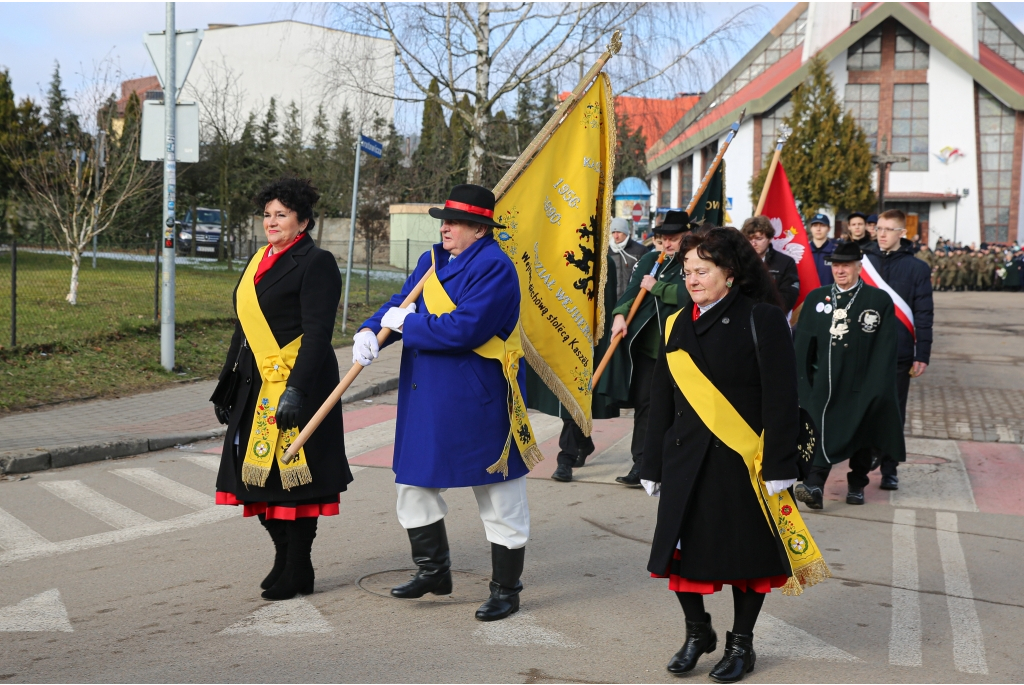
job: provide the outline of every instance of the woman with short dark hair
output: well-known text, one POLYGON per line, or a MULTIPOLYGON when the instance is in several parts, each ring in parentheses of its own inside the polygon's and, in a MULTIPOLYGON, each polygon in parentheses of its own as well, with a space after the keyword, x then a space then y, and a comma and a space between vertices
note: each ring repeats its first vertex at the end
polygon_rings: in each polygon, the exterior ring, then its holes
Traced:
POLYGON ((286 449, 337 385, 340 376, 331 341, 341 292, 340 272, 332 254, 317 247, 308 232, 314 227, 313 209, 320 195, 308 179, 282 178, 263 187, 252 201, 263 216, 263 226, 269 244, 256 252, 245 269, 233 295, 238 322, 213 400, 218 420, 228 426, 217 481, 217 504, 244 505, 243 516, 257 516, 272 538, 275 549, 274 567, 261 585, 264 599, 279 600, 313 592, 314 574, 310 555, 319 515, 338 515, 340 496, 352 479, 345 454, 341 406, 335 406, 294 459, 285 464, 282 458, 286 449))
MULTIPOLYGON (((702 597, 733 585, 734 623, 727 637, 724 657, 709 675, 718 682, 737 682, 754 667, 753 629, 766 593, 776 587, 797 594, 801 582, 815 582, 801 570, 804 562, 792 563, 783 543, 790 544, 790 534, 800 535, 796 548, 812 542, 791 500, 781 501, 796 478, 799 417, 795 355, 789 327, 766 268, 742 233, 730 227, 688 234, 681 249, 686 288, 693 302, 668 319, 652 385, 650 417, 640 477, 649 494, 662 495, 648 570, 656 577, 667 577, 686 615, 686 641, 667 666, 676 676, 693 669, 701 655, 715 651, 718 640, 702 597), (776 526, 791 521, 783 535, 776 526)), ((812 545, 804 548, 809 559, 817 554, 812 545)))

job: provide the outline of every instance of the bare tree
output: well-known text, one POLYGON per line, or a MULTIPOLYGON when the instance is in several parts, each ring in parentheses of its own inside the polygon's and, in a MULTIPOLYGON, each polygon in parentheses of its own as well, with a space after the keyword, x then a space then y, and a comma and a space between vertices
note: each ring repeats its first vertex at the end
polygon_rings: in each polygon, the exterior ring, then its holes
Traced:
POLYGON ((91 240, 111 227, 123 207, 138 196, 155 191, 159 176, 154 164, 139 161, 140 117, 126 117, 119 128, 114 127, 114 89, 121 76, 107 60, 96 67, 85 88, 73 98, 66 98, 60 84, 59 71, 55 71, 50 91, 46 127, 32 154, 21 159, 20 172, 35 215, 49 227, 57 242, 70 256, 72 267, 67 302, 77 305, 81 256, 91 240), (83 121, 90 122, 85 128, 79 124, 83 121))
POLYGON ((357 87, 372 95, 417 103, 431 98, 463 122, 470 136, 468 181, 480 182, 487 150, 487 135, 493 109, 523 86, 548 77, 564 82, 571 77, 579 78, 589 62, 597 57, 615 29, 624 31, 624 47, 608 70, 620 94, 675 96, 680 83, 707 85, 720 72, 727 56, 726 41, 749 28, 750 8, 743 9, 709 28, 698 3, 457 3, 421 2, 338 4, 330 11, 337 27, 365 26, 392 43, 400 77, 391 91, 391 83, 376 84, 367 74, 369 55, 355 54, 351 47, 331 55, 333 86, 349 91, 357 87), (469 109, 458 105, 466 95, 473 100, 469 109), (432 78, 440 85, 440 92, 429 90, 432 78))

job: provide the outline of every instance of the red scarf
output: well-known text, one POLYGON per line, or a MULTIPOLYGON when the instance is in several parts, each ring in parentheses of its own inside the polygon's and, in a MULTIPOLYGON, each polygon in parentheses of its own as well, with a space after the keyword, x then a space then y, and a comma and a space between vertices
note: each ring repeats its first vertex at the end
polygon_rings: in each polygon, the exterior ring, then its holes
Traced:
POLYGON ((283 255, 300 241, 307 234, 304 231, 299 233, 291 243, 282 249, 278 250, 271 254, 270 249, 266 250, 258 266, 257 271, 254 277, 254 284, 258 284, 265 273, 271 269, 274 265, 283 255))
POLYGON ((699 320, 698 319, 700 315, 700 311, 699 306, 695 303, 693 307, 692 318, 693 321, 699 320))

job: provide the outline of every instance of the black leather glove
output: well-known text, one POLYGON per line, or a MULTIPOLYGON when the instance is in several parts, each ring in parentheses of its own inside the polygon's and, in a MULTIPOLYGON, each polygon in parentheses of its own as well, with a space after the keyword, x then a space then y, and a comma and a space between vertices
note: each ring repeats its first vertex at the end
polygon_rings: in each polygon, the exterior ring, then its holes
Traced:
POLYGON ((276 417, 277 425, 279 430, 287 430, 298 427, 299 412, 303 405, 305 394, 296 388, 292 387, 287 387, 281 396, 277 404, 276 417))
POLYGON ((219 422, 224 425, 228 424, 230 420, 231 410, 228 408, 216 405, 214 405, 215 414, 219 422))

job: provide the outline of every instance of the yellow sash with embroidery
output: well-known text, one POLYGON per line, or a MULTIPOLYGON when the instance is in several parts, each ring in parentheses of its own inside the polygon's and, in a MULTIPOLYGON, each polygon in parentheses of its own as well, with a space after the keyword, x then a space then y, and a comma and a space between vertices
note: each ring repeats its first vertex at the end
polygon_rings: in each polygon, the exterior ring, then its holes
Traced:
MULTIPOLYGON (((486 469, 488 473, 501 472, 507 479, 511 440, 515 440, 527 469, 531 470, 544 458, 536 442, 517 380, 518 360, 525 356, 521 341, 521 327, 518 321, 508 340, 503 341, 496 335, 473 351, 479 355, 499 362, 508 385, 507 403, 509 409, 510 431, 499 460, 486 469)), ((429 313, 440 316, 455 311, 456 305, 450 298, 437 277, 435 269, 426 281, 422 294, 429 313)), ((435 257, 431 249, 432 263, 435 257)))
POLYGON ((255 273, 268 247, 263 247, 254 255, 241 278, 236 295, 237 315, 257 363, 262 383, 242 468, 242 479, 245 484, 264 487, 275 458, 281 474, 282 484, 285 490, 313 482, 303 450, 287 465, 280 459, 298 435, 298 428, 280 432, 276 424, 276 412, 278 400, 285 389, 301 345, 302 335, 280 348, 259 305, 254 282, 255 273))
MULTIPOLYGON (((764 433, 758 436, 726 398, 700 370, 687 352, 681 349, 666 353, 666 359, 671 373, 684 397, 712 433, 727 446, 741 455, 747 467, 752 487, 770 527, 777 526, 791 565, 792 575, 782 589, 784 595, 798 595, 802 593, 802 585, 813 585, 832 575, 789 493, 786 489, 772 497, 768 495, 762 473, 764 433)), ((666 345, 674 324, 682 310, 667 318, 665 330, 666 345)))

